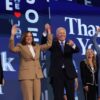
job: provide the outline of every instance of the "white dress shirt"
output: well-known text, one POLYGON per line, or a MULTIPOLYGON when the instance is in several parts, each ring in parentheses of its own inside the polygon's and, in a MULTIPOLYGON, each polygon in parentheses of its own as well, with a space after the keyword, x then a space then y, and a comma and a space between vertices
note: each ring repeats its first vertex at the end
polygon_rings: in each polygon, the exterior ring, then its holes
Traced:
POLYGON ((34 59, 35 56, 35 52, 34 49, 32 45, 28 45, 28 47, 34 59))

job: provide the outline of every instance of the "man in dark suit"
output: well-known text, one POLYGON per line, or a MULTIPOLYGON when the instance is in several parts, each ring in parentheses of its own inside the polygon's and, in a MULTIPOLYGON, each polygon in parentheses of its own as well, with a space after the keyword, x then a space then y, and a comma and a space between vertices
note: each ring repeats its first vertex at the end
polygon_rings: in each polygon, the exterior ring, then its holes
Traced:
POLYGON ((3 84, 3 71, 1 61, 1 57, 0 59, 0 84, 3 84))
MULTIPOLYGON (((56 39, 53 41, 52 46, 49 50, 51 51, 51 63, 50 63, 51 65, 49 71, 50 80, 51 80, 50 82, 52 86, 54 94, 54 100, 64 100, 64 87, 66 90, 67 100, 74 100, 74 92, 75 86, 74 88, 75 84, 75 80, 76 80, 78 85, 77 76, 77 74, 75 70, 75 68, 73 64, 73 59, 72 57, 74 53, 79 52, 79 48, 76 46, 72 40, 69 40, 67 43, 65 39, 66 39, 66 32, 65 28, 61 27, 59 27, 58 29, 57 27, 56 35, 56 39)), ((44 32, 43 35, 42 39, 42 43, 45 43, 46 39, 47 38, 43 36, 46 36, 46 32, 44 32)), ((48 25, 46 25, 46 27, 51 27, 48 25)))

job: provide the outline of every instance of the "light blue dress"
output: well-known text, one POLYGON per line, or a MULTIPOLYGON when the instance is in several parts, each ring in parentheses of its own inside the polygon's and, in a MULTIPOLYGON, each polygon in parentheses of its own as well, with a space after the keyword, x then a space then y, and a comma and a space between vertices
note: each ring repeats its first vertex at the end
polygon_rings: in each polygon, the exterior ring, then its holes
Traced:
POLYGON ((98 44, 96 40, 97 38, 97 34, 96 33, 93 37, 93 44, 95 48, 96 52, 97 50, 98 63, 98 95, 100 98, 100 46, 99 48, 98 44))

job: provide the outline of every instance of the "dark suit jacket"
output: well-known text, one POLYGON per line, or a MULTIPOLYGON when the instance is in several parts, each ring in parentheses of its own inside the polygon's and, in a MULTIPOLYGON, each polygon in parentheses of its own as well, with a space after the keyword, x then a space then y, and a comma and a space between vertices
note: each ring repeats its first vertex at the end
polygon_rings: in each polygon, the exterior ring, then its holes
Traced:
POLYGON ((3 76, 3 71, 1 61, 1 57, 0 60, 0 84, 2 84, 3 76))
POLYGON ((80 66, 81 77, 83 86, 90 85, 97 85, 98 83, 98 79, 97 81, 98 77, 98 75, 97 72, 98 74, 98 69, 95 69, 94 78, 92 72, 89 66, 86 66, 88 65, 84 62, 86 61, 81 61, 80 66))
MULTIPOLYGON (((76 74, 75 68, 73 64, 73 58, 72 58, 74 53, 79 52, 79 49, 76 45, 76 48, 74 49, 66 43, 65 44, 64 49, 64 53, 62 52, 60 44, 57 40, 54 40, 52 44, 52 46, 49 50, 51 51, 51 64, 50 62, 51 66, 50 64, 49 76, 52 77, 59 77, 63 71, 61 71, 64 70, 65 74, 66 77, 70 79, 75 79, 73 78, 77 77, 77 72, 76 74), (66 67, 63 69, 62 68, 63 65, 66 67)), ((46 39, 45 37, 42 37, 42 44, 45 43, 46 39)))

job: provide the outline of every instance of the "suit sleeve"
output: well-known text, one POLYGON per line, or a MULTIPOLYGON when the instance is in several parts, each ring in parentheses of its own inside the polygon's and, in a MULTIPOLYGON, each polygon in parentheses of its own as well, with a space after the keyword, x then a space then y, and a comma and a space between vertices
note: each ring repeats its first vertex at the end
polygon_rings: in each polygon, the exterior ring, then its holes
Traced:
POLYGON ((10 39, 9 46, 10 50, 15 53, 20 52, 20 45, 22 44, 17 44, 15 47, 14 39, 10 39))
POLYGON ((4 83, 3 82, 3 70, 1 62, 1 57, 0 60, 0 84, 4 83))
POLYGON ((76 44, 76 47, 74 48, 71 47, 71 49, 72 53, 78 53, 80 50, 78 46, 76 44))
POLYGON ((42 35, 41 40, 41 44, 45 44, 47 41, 47 36, 42 35))
POLYGON ((86 74, 85 67, 86 65, 84 61, 81 61, 80 66, 81 78, 83 86, 87 85, 86 84, 86 74))
POLYGON ((75 44, 75 48, 74 48, 70 46, 71 50, 70 48, 71 52, 72 53, 78 53, 80 50, 78 46, 76 45, 75 44))
POLYGON ((52 34, 48 34, 47 36, 47 40, 46 42, 46 37, 42 37, 42 42, 41 40, 42 45, 41 43, 40 48, 43 52, 44 51, 48 49, 52 46, 52 42, 53 38, 52 34))

